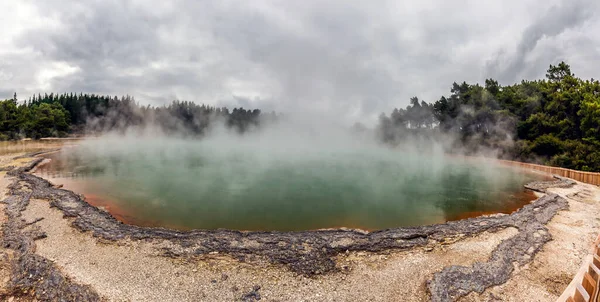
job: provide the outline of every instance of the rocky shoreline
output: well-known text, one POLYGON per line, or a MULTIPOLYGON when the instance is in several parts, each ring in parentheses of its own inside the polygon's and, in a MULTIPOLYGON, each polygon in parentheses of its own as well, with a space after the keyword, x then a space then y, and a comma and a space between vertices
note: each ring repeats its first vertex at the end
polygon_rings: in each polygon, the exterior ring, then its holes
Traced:
MULTIPOLYGON (((334 261, 337 255, 348 252, 362 251, 377 253, 392 250, 409 250, 419 247, 430 248, 449 242, 453 242, 485 232, 494 232, 508 228, 516 228, 519 232, 496 247, 488 261, 470 266, 449 266, 434 275, 427 285, 432 301, 452 301, 471 292, 483 292, 486 288, 506 282, 514 268, 513 263, 523 265, 531 261, 535 255, 551 237, 544 225, 559 211, 568 208, 568 201, 555 194, 547 194, 510 215, 500 214, 449 222, 443 224, 406 228, 399 228, 370 232, 342 229, 295 232, 245 232, 229 230, 208 230, 178 231, 160 228, 149 228, 123 224, 106 212, 90 205, 79 194, 55 187, 50 182, 29 173, 42 159, 38 158, 25 166, 13 169, 7 173, 15 179, 9 187, 9 197, 4 200, 8 222, 4 225, 2 245, 14 251, 12 260, 13 270, 10 283, 14 293, 34 293, 40 300, 53 300, 58 297, 80 301, 96 301, 101 298, 88 286, 79 285, 63 275, 51 262, 35 254, 35 240, 45 237, 43 232, 35 229, 35 222, 27 222, 20 218, 20 214, 27 206, 30 199, 48 199, 51 206, 59 209, 75 229, 92 234, 96 239, 116 243, 127 240, 155 242, 160 254, 166 257, 187 259, 200 258, 205 255, 218 254, 228 255, 242 262, 267 262, 273 265, 281 265, 298 274, 308 277, 338 272, 344 268, 334 261)), ((575 183, 562 177, 553 182, 537 182, 527 185, 532 189, 543 191, 549 187, 571 187, 575 183)))

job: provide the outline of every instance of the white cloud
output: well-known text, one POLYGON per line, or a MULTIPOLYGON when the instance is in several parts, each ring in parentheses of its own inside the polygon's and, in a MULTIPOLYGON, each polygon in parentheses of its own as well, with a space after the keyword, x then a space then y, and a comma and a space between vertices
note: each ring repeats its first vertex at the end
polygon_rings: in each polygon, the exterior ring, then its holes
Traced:
POLYGON ((67 76, 75 74, 81 70, 76 66, 70 66, 69 64, 62 62, 52 62, 43 67, 37 70, 36 76, 36 80, 35 87, 46 91, 50 91, 54 88, 53 86, 53 82, 61 79, 67 76))

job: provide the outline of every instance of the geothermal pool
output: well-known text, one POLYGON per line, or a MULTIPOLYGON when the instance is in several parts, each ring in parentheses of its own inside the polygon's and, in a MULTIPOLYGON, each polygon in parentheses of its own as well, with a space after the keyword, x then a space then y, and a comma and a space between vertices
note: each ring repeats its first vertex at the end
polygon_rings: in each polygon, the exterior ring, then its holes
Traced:
POLYGON ((371 230, 438 223, 488 213, 510 213, 533 199, 533 194, 524 190, 523 185, 530 181, 540 179, 539 175, 523 173, 512 168, 480 160, 447 157, 439 153, 357 146, 339 146, 334 143, 325 148, 307 144, 267 144, 259 140, 236 142, 218 139, 195 141, 171 139, 115 139, 83 141, 80 145, 50 155, 51 161, 37 170, 37 174, 85 196, 89 203, 102 207, 124 222, 146 226, 159 226, 180 229, 219 229, 295 231, 342 227, 371 230))

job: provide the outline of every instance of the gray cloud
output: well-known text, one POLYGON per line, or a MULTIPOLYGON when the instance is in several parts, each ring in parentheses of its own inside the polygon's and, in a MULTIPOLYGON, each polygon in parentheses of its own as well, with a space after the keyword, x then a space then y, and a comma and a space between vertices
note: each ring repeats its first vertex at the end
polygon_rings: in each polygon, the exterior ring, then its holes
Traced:
POLYGON ((426 101, 434 101, 447 91, 453 81, 481 81, 487 77, 499 78, 503 83, 511 83, 523 77, 537 78, 544 75, 547 65, 559 59, 567 60, 580 76, 592 77, 597 70, 600 37, 593 33, 599 31, 598 8, 594 0, 571 1, 511 0, 491 4, 470 0, 460 4, 434 0, 409 3, 384 0, 373 3, 337 0, 277 1, 264 0, 250 1, 233 0, 221 1, 122 1, 30 0, 4 4, 16 12, 13 20, 18 26, 4 29, 0 39, 0 97, 10 97, 14 89, 22 96, 39 92, 80 91, 116 95, 131 94, 143 103, 160 104, 175 98, 211 103, 264 108, 268 110, 309 112, 336 116, 344 120, 374 120, 380 112, 408 104, 408 99, 415 94, 426 101))
POLYGON ((506 53, 502 53, 494 60, 488 62, 487 71, 492 77, 499 79, 501 83, 512 83, 519 80, 521 76, 530 77, 539 75, 539 69, 547 66, 551 63, 555 63, 559 60, 567 60, 568 54, 564 53, 559 45, 551 43, 537 53, 537 57, 530 61, 528 59, 536 49, 541 40, 556 38, 566 31, 580 27, 593 17, 598 15, 598 6, 595 1, 566 1, 557 5, 551 6, 542 16, 538 18, 524 30, 517 45, 515 53, 507 56, 506 53))

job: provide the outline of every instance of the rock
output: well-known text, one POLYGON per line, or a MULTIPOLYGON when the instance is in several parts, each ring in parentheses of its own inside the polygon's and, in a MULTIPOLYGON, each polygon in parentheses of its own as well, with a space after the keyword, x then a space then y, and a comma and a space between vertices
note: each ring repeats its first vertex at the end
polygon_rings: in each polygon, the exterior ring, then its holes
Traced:
POLYGON ((259 292, 258 292, 261 288, 259 285, 255 285, 252 290, 241 297, 241 301, 245 302, 256 301, 257 301, 261 300, 261 296, 259 292))
POLYGON ((568 203, 566 199, 554 194, 550 194, 538 199, 531 204, 525 206, 520 210, 505 218, 514 218, 513 226, 519 228, 519 233, 512 237, 505 240, 493 250, 491 257, 487 262, 477 263, 471 266, 462 266, 454 265, 445 267, 442 271, 436 273, 427 286, 431 297, 431 301, 438 302, 455 301, 471 292, 481 293, 487 288, 505 283, 513 272, 525 267, 544 244, 552 239, 545 226, 559 210, 568 209, 568 203), (533 236, 536 232, 540 236, 533 236))

